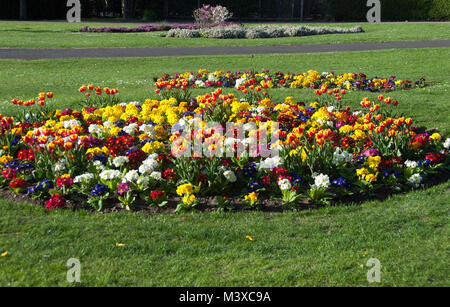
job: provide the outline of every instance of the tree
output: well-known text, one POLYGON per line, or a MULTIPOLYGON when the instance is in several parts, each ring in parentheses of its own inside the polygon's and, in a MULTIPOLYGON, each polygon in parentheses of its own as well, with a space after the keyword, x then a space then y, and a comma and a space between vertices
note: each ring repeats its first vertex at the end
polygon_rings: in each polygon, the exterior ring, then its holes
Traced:
POLYGON ((20 0, 20 19, 23 20, 27 19, 27 1, 25 0, 20 0))
POLYGON ((122 0, 122 5, 123 17, 126 19, 131 19, 135 17, 136 11, 136 5, 137 1, 135 0, 122 0))

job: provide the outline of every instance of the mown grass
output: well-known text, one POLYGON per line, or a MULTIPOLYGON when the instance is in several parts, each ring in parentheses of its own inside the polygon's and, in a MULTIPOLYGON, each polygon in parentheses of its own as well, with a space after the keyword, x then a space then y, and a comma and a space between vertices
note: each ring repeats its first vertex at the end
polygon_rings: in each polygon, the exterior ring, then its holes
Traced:
POLYGON ((147 216, 137 213, 90 214, 82 211, 75 212, 64 210, 49 212, 42 208, 5 201, 0 201, 0 250, 9 252, 8 256, 0 258, 0 286, 68 286, 66 261, 71 257, 81 261, 81 286, 374 286, 449 286, 448 267, 449 238, 448 233, 448 199, 450 184, 446 183, 428 189, 391 197, 384 201, 369 201, 362 204, 326 208, 296 212, 275 213, 247 212, 224 214, 195 213, 184 215, 157 215, 147 216), (368 270, 365 266, 369 258, 377 258, 381 263, 381 283, 372 285, 365 279, 368 270), (252 235, 253 242, 245 238, 252 235), (116 246, 118 242, 125 246, 116 246))
MULTIPOLYGON (((295 212, 272 213, 268 212, 245 212, 221 214, 195 212, 181 215, 129 213, 93 214, 83 211, 60 210, 48 212, 44 208, 0 199, 0 253, 7 251, 8 255, 0 258, 0 286, 71 286, 66 280, 68 258, 78 258, 81 262, 81 286, 375 286, 450 286, 448 255, 449 249, 448 220, 450 181, 432 187, 392 196, 384 200, 373 200, 295 212), (368 267, 364 266, 369 258, 378 258, 382 266, 380 283, 369 283, 366 278, 368 267), (253 242, 245 237, 252 236, 253 242)), ((448 98, 449 49, 426 49, 422 50, 393 50, 323 54, 232 56, 143 59, 95 59, 40 61, 0 61, 0 89, 1 113, 14 113, 8 102, 11 97, 30 97, 43 90, 54 90, 56 105, 70 107, 78 101, 76 90, 80 84, 89 82, 120 87, 122 101, 141 100, 153 94, 152 78, 165 72, 190 71, 200 68, 242 70, 267 68, 280 71, 333 70, 340 72, 354 71, 387 76, 394 74, 401 78, 415 79, 422 76, 436 84, 432 87, 391 93, 392 97, 400 100, 399 109, 416 120, 416 124, 439 128, 446 137, 449 133, 448 112, 450 102, 448 98)), ((280 90, 272 91, 276 100, 292 94, 297 100, 308 101, 314 97, 310 90, 280 90)), ((354 92, 347 96, 355 107, 366 93, 354 92)))
POLYGON ((137 25, 110 23, 112 24, 99 24, 85 23, 79 24, 57 23, 20 22, 0 22, 0 48, 99 48, 116 47, 120 48, 143 47, 177 47, 210 46, 247 46, 270 45, 292 45, 326 43, 350 43, 373 42, 432 40, 448 39, 450 31, 450 23, 412 24, 391 24, 387 23, 377 24, 360 23, 314 24, 306 24, 312 26, 318 26, 322 25, 344 27, 351 27, 355 25, 361 25, 366 32, 353 34, 336 34, 287 38, 245 40, 241 39, 213 39, 197 38, 193 39, 171 38, 162 37, 167 32, 133 33, 84 33, 76 32, 84 26, 96 27, 117 26, 132 27, 137 25))

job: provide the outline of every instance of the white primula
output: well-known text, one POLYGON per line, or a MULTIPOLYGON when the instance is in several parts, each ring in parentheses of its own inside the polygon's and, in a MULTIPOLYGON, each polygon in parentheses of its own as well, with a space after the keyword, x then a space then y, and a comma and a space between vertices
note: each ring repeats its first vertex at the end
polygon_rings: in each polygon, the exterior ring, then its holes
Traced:
POLYGON ((101 135, 105 133, 106 132, 104 128, 103 127, 96 124, 91 124, 88 129, 89 133, 92 134, 97 135, 101 135))
POLYGON ((81 122, 75 119, 71 119, 71 120, 64 121, 63 124, 65 129, 71 129, 76 126, 82 127, 81 126, 81 122))
POLYGON ((324 174, 315 174, 317 173, 313 174, 314 181, 313 188, 328 188, 330 184, 330 180, 328 175, 324 174))
POLYGON ((117 170, 103 170, 100 174, 100 178, 105 181, 109 181, 121 178, 121 172, 117 170))
POLYGON ((260 169, 270 169, 281 166, 284 162, 282 158, 279 156, 274 156, 276 157, 271 157, 267 158, 260 163, 259 166, 260 169))
POLYGON ((345 163, 350 162, 353 160, 353 155, 345 150, 343 151, 338 147, 333 154, 333 164, 338 165, 345 163))
POLYGON ((422 181, 422 178, 420 174, 416 173, 418 174, 413 174, 408 180, 408 182, 412 184, 416 187, 420 187, 419 186, 422 181))
POLYGON ((158 181, 162 180, 162 176, 161 172, 155 171, 153 171, 150 175, 150 177, 158 181))
POLYGON ((64 170, 66 169, 66 165, 64 160, 60 160, 62 161, 58 161, 54 166, 54 170, 55 172, 59 172, 64 170))
POLYGON ((118 156, 113 159, 113 165, 118 168, 122 167, 125 164, 129 162, 129 158, 125 156, 118 156))
POLYGON ((223 173, 223 174, 228 181, 231 182, 236 182, 237 178, 234 172, 230 170, 228 170, 223 173))
POLYGON ((145 160, 144 160, 139 168, 139 172, 142 174, 151 174, 158 165, 158 163, 156 160, 156 158, 150 156, 145 160))
POLYGON ((74 179, 74 183, 86 183, 94 179, 94 175, 91 173, 86 173, 75 177, 74 179))
POLYGON ((419 165, 418 164, 416 161, 406 160, 404 164, 405 164, 406 167, 414 169, 415 168, 419 165))
POLYGON ((195 86, 201 88, 207 87, 206 86, 206 85, 202 80, 199 80, 195 81, 195 86))
POLYGON ((149 184, 149 177, 147 176, 141 176, 137 179, 136 183, 141 186, 147 187, 149 184))
POLYGON ((127 172, 123 178, 123 180, 121 181, 131 183, 136 182, 139 178, 139 174, 137 170, 131 170, 127 172))
POLYGON ((444 148, 446 149, 450 149, 450 138, 447 138, 443 144, 444 148))
POLYGON ((98 170, 101 171, 105 169, 105 167, 102 163, 102 162, 97 160, 93 162, 94 167, 98 170))
POLYGON ((111 129, 116 127, 114 123, 110 121, 105 121, 104 123, 103 121, 103 126, 108 129, 111 129))
POLYGON ((283 191, 290 190, 292 186, 291 181, 290 183, 289 179, 285 178, 286 179, 282 179, 278 181, 278 184, 281 190, 283 191))
POLYGON ((239 78, 241 79, 237 79, 235 83, 235 87, 237 88, 241 86, 242 84, 246 79, 244 78, 239 78))
POLYGON ((260 106, 256 108, 256 111, 260 114, 266 110, 265 107, 261 106, 260 106))
POLYGON ((131 123, 131 124, 124 127, 123 126, 123 131, 129 135, 132 136, 134 135, 138 126, 136 123, 131 123))
POLYGON ((154 134, 154 127, 155 126, 151 125, 144 124, 139 127, 139 131, 140 131, 146 134, 150 137, 152 137, 154 134))

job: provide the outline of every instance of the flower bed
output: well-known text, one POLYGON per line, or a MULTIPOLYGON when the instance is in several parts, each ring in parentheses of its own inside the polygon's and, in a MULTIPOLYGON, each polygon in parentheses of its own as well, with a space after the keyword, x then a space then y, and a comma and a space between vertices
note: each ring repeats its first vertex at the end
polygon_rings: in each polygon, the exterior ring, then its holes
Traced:
POLYGON ((110 27, 92 28, 88 26, 86 26, 80 29, 80 32, 99 33, 128 33, 145 32, 162 31, 166 31, 172 29, 172 26, 166 25, 147 25, 143 26, 126 28, 128 27, 110 27))
POLYGON ((246 27, 241 25, 231 25, 227 26, 219 25, 220 26, 203 27, 199 29, 179 29, 175 28, 168 31, 167 37, 190 38, 202 37, 206 38, 227 39, 238 39, 245 38, 249 39, 264 38, 269 38, 292 37, 316 35, 331 34, 360 33, 365 31, 360 26, 356 26, 351 28, 329 27, 290 26, 276 26, 278 25, 246 27))
POLYGON ((80 110, 51 110, 53 93, 41 93, 38 98, 24 101, 15 98, 12 102, 20 111, 16 118, 1 116, 0 133, 2 174, 0 184, 18 194, 25 194, 32 198, 44 201, 48 209, 67 207, 67 201, 83 206, 86 202, 98 211, 117 205, 129 210, 145 205, 157 208, 168 207, 178 211, 189 210, 209 199, 214 199, 212 207, 221 210, 231 209, 236 205, 259 209, 270 201, 286 208, 294 208, 306 203, 327 203, 353 196, 360 198, 376 193, 389 193, 420 187, 441 170, 448 170, 450 138, 444 140, 438 132, 414 128, 412 118, 396 114, 397 100, 380 95, 377 102, 363 97, 360 110, 352 110, 342 104, 347 90, 323 88, 316 92, 318 101, 306 105, 288 96, 282 103, 260 95, 256 91, 245 99, 240 99, 219 89, 209 94, 181 100, 173 98, 148 99, 144 102, 119 103, 118 90, 87 85, 79 89, 85 100, 85 107, 80 110), (333 95, 321 95, 330 91, 333 95))
MULTIPOLYGON (((174 29, 181 30, 195 30, 199 29, 200 25, 194 24, 174 24, 170 25, 162 24, 151 24, 137 27, 106 27, 94 28, 87 26, 84 27, 79 30, 80 32, 93 33, 132 33, 147 32, 162 31, 166 31, 174 29)), ((238 23, 224 22, 217 22, 200 26, 204 28, 221 26, 222 27, 235 26, 239 25, 238 23)))
POLYGON ((417 81, 403 80, 396 80, 395 76, 386 77, 382 78, 378 77, 370 77, 363 73, 347 73, 337 74, 333 71, 320 73, 316 71, 312 70, 302 73, 287 73, 279 72, 271 73, 268 69, 261 72, 254 71, 240 72, 242 71, 230 72, 216 71, 212 72, 201 68, 197 73, 189 72, 181 73, 177 73, 173 75, 166 74, 160 78, 155 79, 155 85, 160 89, 165 89, 175 87, 207 88, 212 87, 233 87, 241 89, 248 87, 261 87, 262 89, 275 88, 308 88, 319 89, 323 87, 331 88, 352 89, 356 89, 366 91, 390 91, 398 89, 407 89, 426 86, 425 78, 421 78, 417 81))

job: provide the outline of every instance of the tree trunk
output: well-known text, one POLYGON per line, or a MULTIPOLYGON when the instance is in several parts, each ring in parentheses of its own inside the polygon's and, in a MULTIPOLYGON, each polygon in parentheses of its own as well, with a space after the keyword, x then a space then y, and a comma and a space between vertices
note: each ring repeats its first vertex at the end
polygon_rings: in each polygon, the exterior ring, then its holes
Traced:
POLYGON ((20 20, 26 20, 27 18, 27 1, 25 0, 20 0, 20 20))
POLYGON ((123 10, 123 17, 126 19, 131 19, 135 17, 136 11, 136 0, 123 0, 122 6, 123 10))

